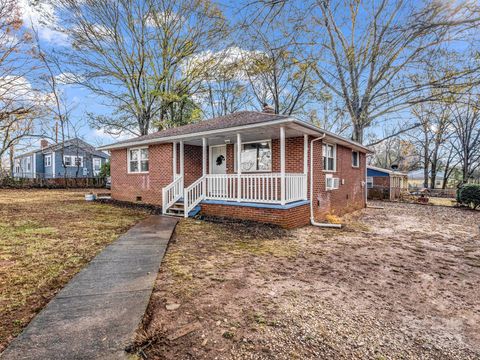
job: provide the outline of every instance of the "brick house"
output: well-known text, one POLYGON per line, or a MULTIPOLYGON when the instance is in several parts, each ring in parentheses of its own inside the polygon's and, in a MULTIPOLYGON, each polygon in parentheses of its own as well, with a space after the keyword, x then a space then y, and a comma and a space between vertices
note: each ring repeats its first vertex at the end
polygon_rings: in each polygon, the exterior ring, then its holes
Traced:
POLYGON ((111 154, 111 192, 114 199, 133 202, 138 201, 162 206, 162 211, 166 214, 189 216, 199 213, 216 216, 258 221, 292 228, 324 220, 327 214, 341 214, 365 207, 366 201, 366 154, 370 151, 367 147, 292 117, 263 112, 244 111, 189 125, 169 129, 102 147, 99 150, 109 150, 111 154))

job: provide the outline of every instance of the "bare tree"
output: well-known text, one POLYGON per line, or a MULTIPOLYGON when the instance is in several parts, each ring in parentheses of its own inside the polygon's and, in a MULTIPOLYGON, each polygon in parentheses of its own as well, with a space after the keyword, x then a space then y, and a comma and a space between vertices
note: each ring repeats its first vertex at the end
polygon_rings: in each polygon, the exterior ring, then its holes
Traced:
POLYGON ((68 34, 76 51, 62 54, 70 65, 74 81, 86 87, 105 100, 104 104, 112 109, 111 114, 102 116, 91 114, 92 124, 114 134, 125 132, 140 135, 146 135, 154 125, 159 129, 170 125, 179 113, 184 117, 182 112, 188 106, 192 105, 191 96, 199 81, 185 71, 185 62, 194 55, 208 48, 215 48, 222 39, 221 35, 225 26, 225 21, 218 7, 208 0, 126 0, 104 1, 56 0, 63 31, 68 34))
POLYGON ((307 105, 312 101, 316 83, 313 79, 312 62, 305 56, 302 43, 298 41, 303 31, 303 27, 298 24, 293 24, 287 20, 288 16, 278 14, 271 22, 264 22, 262 18, 254 21, 247 21, 239 27, 242 34, 242 44, 248 48, 244 61, 245 73, 249 83, 251 92, 256 100, 256 106, 261 108, 265 104, 271 104, 276 114, 295 115, 306 118, 307 112, 307 105))
POLYGON ((28 45, 30 37, 23 27, 19 12, 18 3, 13 0, 0 0, 0 160, 10 150, 10 167, 13 167, 14 148, 22 139, 30 135, 34 126, 35 91, 25 77, 32 69, 31 58, 28 54, 28 45))
MULTIPOLYGON (((418 2, 403 0, 390 1, 352 0, 341 2, 334 2, 327 0, 309 1, 308 11, 311 15, 312 25, 317 27, 316 37, 313 41, 318 48, 318 60, 315 70, 319 80, 336 96, 343 100, 352 122, 353 128, 352 139, 363 143, 365 129, 372 125, 375 120, 408 108, 413 104, 430 100, 421 96, 425 89, 433 87, 440 88, 446 79, 420 79, 415 75, 424 71, 423 64, 432 60, 432 50, 441 48, 442 44, 465 33, 465 29, 472 29, 479 24, 478 6, 467 6, 465 1, 455 2, 429 2, 421 8, 418 2)), ((448 80, 464 76, 465 70, 455 71, 453 68, 448 80)))
POLYGON ((472 177, 474 173, 480 166, 480 96, 474 93, 473 87, 468 94, 464 95, 462 99, 452 105, 452 126, 454 130, 455 140, 450 143, 454 149, 460 161, 462 176, 462 180, 465 184, 472 177))

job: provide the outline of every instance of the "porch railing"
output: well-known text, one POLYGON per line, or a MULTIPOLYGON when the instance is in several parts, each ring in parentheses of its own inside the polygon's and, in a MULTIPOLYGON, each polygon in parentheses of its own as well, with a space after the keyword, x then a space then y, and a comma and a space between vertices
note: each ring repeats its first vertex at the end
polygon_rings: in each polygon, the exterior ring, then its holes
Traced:
POLYGON ((183 193, 183 187, 184 185, 182 176, 176 176, 174 181, 162 189, 162 212, 164 215, 169 208, 182 197, 183 193))
MULTIPOLYGON (((281 188, 282 175, 279 173, 264 173, 260 174, 210 174, 205 176, 206 180, 206 191, 205 198, 210 199, 230 201, 238 201, 262 203, 282 203, 281 188)), ((285 176, 285 203, 306 199, 307 198, 306 175, 287 173, 285 176)))
POLYGON ((188 217, 189 212, 204 199, 217 200, 262 203, 287 203, 307 199, 307 178, 305 174, 287 173, 284 175, 285 187, 285 198, 282 202, 282 193, 281 188, 282 174, 278 173, 260 174, 209 174, 201 177, 182 191, 183 179, 180 177, 163 189, 163 206, 164 212, 178 200, 183 196, 184 202, 184 216, 188 217))
POLYGON ((206 178, 207 177, 203 176, 197 180, 188 187, 184 189, 184 217, 188 217, 189 212, 199 203, 205 198, 205 190, 206 178))

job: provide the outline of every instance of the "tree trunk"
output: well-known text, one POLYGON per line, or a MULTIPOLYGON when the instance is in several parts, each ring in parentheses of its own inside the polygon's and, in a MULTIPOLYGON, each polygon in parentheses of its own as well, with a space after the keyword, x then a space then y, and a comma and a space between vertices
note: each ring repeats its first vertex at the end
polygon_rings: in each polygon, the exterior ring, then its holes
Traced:
POLYGON ((364 127, 364 126, 356 122, 354 122, 354 126, 352 136, 352 140, 362 144, 363 143, 364 127))

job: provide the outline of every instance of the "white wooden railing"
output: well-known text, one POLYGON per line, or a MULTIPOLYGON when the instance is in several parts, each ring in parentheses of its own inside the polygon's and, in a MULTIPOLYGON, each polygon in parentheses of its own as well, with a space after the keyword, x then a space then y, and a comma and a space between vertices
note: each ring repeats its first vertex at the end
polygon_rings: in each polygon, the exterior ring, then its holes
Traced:
POLYGON ((203 176, 197 180, 189 186, 184 189, 184 217, 188 217, 189 212, 199 203, 205 198, 205 188, 206 178, 207 177, 203 176))
MULTIPOLYGON (((279 173, 271 173, 253 174, 210 174, 205 176, 206 180, 206 191, 205 198, 219 200, 263 203, 282 203, 281 192, 281 187, 282 175, 279 173)), ((306 199, 307 197, 307 183, 305 174, 290 174, 285 174, 285 203, 306 199)))
POLYGON ((175 180, 171 183, 162 189, 162 211, 164 215, 169 208, 182 197, 183 193, 183 187, 184 185, 182 176, 175 176, 175 180))
POLYGON ((307 178, 305 174, 295 174, 289 173, 285 175, 285 200, 288 204, 288 202, 298 201, 307 199, 307 178))
POLYGON ((182 191, 183 182, 183 178, 179 177, 169 185, 163 189, 163 210, 164 212, 178 200, 183 196, 184 204, 184 216, 188 218, 188 213, 198 204, 204 199, 215 200, 279 204, 292 202, 307 199, 307 177, 305 174, 289 173, 284 174, 285 188, 285 198, 282 202, 282 193, 281 188, 282 178, 282 174, 278 173, 268 173, 254 174, 250 173, 248 174, 209 174, 201 177, 182 191))

